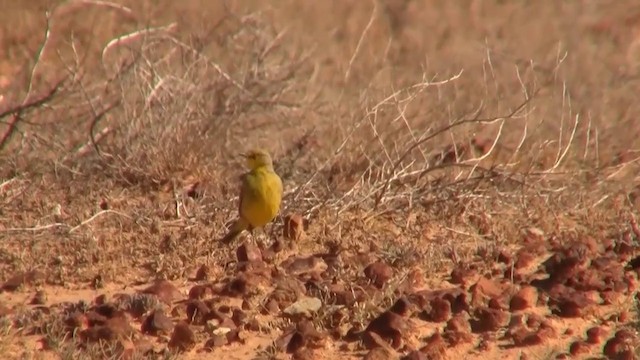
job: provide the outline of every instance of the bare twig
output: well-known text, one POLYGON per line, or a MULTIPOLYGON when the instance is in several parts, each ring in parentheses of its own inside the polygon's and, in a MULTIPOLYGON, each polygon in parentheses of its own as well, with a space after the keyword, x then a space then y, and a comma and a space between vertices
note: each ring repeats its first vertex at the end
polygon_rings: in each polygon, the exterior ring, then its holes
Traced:
POLYGON ((33 96, 33 89, 34 85, 33 81, 39 64, 50 37, 51 21, 51 13, 46 12, 46 26, 43 41, 36 54, 34 63, 29 74, 27 92, 20 105, 0 112, 0 119, 9 114, 13 114, 8 124, 8 128, 0 139, 0 151, 4 148, 13 133, 16 129, 18 124, 22 119, 22 113, 26 110, 31 108, 40 106, 50 100, 51 100, 65 80, 65 77, 54 84, 49 90, 38 96, 33 96))
POLYGON ((388 189, 388 186, 394 175, 393 175, 402 163, 413 150, 422 144, 451 129, 467 124, 475 123, 477 124, 482 123, 486 124, 508 119, 512 119, 516 115, 535 97, 533 96, 527 98, 511 112, 505 116, 483 119, 479 118, 480 112, 478 111, 473 119, 460 119, 435 131, 429 135, 416 142, 407 148, 394 164, 383 186, 379 192, 374 204, 374 211, 379 205, 381 200, 388 189))
POLYGON ((350 60, 349 61, 347 69, 344 76, 344 80, 347 81, 350 75, 353 64, 359 52, 365 38, 372 25, 376 18, 376 15, 378 10, 377 6, 377 1, 373 0, 373 9, 370 18, 361 35, 356 46, 356 48, 350 60))
POLYGON ((129 219, 131 219, 132 218, 128 215, 117 211, 111 210, 102 210, 82 222, 69 230, 69 234, 84 226, 88 224, 94 220, 102 215, 110 213, 113 213, 129 219))

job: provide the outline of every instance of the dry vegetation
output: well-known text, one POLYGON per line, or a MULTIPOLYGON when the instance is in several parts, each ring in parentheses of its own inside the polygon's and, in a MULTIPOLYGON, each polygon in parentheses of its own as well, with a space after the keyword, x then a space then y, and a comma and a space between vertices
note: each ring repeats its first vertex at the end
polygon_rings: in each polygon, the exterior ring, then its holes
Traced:
POLYGON ((255 1, 2 1, 0 18, 0 232, 0 351, 5 359, 222 359, 449 359, 635 358, 638 350, 636 298, 639 272, 640 145, 640 6, 630 1, 437 1, 433 0, 255 1), (243 170, 237 153, 251 147, 264 147, 273 154, 286 188, 282 217, 254 237, 244 236, 231 248, 216 243, 236 214, 237 177, 243 170))

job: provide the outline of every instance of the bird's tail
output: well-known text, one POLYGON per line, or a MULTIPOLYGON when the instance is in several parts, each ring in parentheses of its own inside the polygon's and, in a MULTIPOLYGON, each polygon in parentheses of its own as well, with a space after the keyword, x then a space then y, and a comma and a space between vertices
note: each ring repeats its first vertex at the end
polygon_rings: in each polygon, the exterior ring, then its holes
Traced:
POLYGON ((220 241, 225 244, 229 244, 231 242, 243 231, 248 228, 248 224, 241 218, 242 219, 239 219, 234 223, 229 231, 220 241))

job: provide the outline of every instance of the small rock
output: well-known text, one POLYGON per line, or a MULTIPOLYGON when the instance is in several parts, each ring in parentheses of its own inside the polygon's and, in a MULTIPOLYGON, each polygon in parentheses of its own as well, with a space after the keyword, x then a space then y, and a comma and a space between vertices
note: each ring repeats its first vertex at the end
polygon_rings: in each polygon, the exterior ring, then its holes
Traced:
POLYGON ((228 340, 226 336, 222 335, 215 335, 205 342, 204 348, 208 350, 211 350, 215 348, 224 346, 228 344, 228 340))
POLYGON ((45 304, 47 300, 47 296, 44 290, 37 290, 35 294, 31 301, 31 304, 34 305, 43 305, 45 304))
POLYGON ((262 254, 260 249, 255 245, 251 243, 245 242, 237 249, 236 254, 238 262, 257 262, 262 261, 262 254))
POLYGON ((372 332, 378 334, 381 338, 391 340, 393 349, 397 349, 401 346, 402 336, 402 332, 408 329, 408 325, 403 317, 391 311, 386 311, 371 321, 364 331, 372 332))
POLYGON ((211 287, 204 285, 194 285, 189 291, 188 298, 191 299, 201 299, 208 295, 212 293, 211 287))
POLYGON ((604 336, 606 335, 606 331, 601 327, 600 326, 596 326, 587 330, 586 334, 587 336, 587 342, 591 344, 600 344, 603 340, 604 336))
POLYGON ((423 353, 419 351, 415 350, 413 350, 403 357, 402 356, 401 360, 429 360, 429 358, 423 353))
POLYGON ((464 332, 471 332, 471 327, 469 321, 469 316, 465 311, 456 315, 449 320, 446 325, 444 329, 445 331, 464 332))
POLYGON ((293 214, 285 216, 284 221, 283 236, 288 239, 293 240, 297 240, 301 239, 304 235, 304 219, 298 214, 293 214))
POLYGON ((411 304, 406 297, 407 296, 401 296, 392 306, 389 310, 390 311, 404 317, 409 316, 411 304))
POLYGON ((322 258, 315 256, 309 256, 309 257, 289 259, 285 260, 282 264, 283 268, 285 268, 289 274, 294 275, 300 275, 308 273, 321 273, 325 271, 328 267, 324 260, 322 258))
POLYGON ((317 357, 313 350, 305 347, 302 347, 292 354, 291 360, 315 360, 317 357))
POLYGON ((212 333, 213 335, 224 336, 225 336, 232 331, 232 329, 228 327, 220 326, 213 330, 212 333))
POLYGON ((363 360, 382 360, 397 359, 398 357, 397 353, 392 349, 380 347, 374 347, 364 356, 363 360))
POLYGON ((4 283, 0 288, 0 290, 9 292, 14 291, 23 286, 29 286, 40 282, 45 279, 45 274, 38 270, 32 270, 24 272, 18 273, 8 279, 4 283))
POLYGON ((576 356, 584 355, 592 353, 589 344, 583 341, 574 341, 570 346, 569 351, 571 355, 576 356))
POLYGON ((182 321, 175 325, 174 329, 168 344, 169 348, 174 349, 180 351, 186 351, 192 348, 195 344, 195 335, 187 323, 182 321))
POLYGON ((527 309, 536 306, 538 298, 538 292, 536 288, 530 285, 526 285, 521 288, 512 298, 510 302, 509 307, 511 311, 518 311, 527 309))
POLYGON ((242 310, 237 308, 233 310, 232 315, 232 320, 237 327, 241 326, 247 322, 248 315, 242 310))
POLYGON ((163 310, 157 309, 150 314, 146 317, 141 326, 141 332, 147 334, 156 335, 159 333, 169 334, 173 328, 173 323, 166 315, 163 310))
POLYGON ((515 270, 520 270, 525 268, 531 265, 535 261, 536 257, 531 253, 525 251, 523 252, 518 252, 516 261, 514 265, 515 270))
POLYGON ((281 335, 275 342, 276 347, 280 350, 290 354, 296 352, 304 346, 304 339, 301 334, 297 332, 295 328, 290 328, 281 335))
POLYGON ((177 287, 167 280, 156 280, 153 284, 141 291, 141 293, 154 295, 161 301, 166 304, 170 304, 177 300, 181 300, 184 298, 182 294, 177 287))
POLYGON ((583 317, 589 311, 593 308, 594 304, 592 300, 588 298, 582 293, 574 293, 572 297, 561 298, 554 301, 552 313, 561 317, 570 318, 583 317))
POLYGON ((303 297, 289 306, 283 310, 284 313, 291 316, 301 315, 308 316, 316 312, 322 307, 322 303, 320 299, 312 297, 303 297))
POLYGON ((272 298, 267 301, 268 302, 264 305, 263 314, 277 314, 281 311, 279 302, 276 299, 272 298))
POLYGON ((470 322, 473 332, 491 332, 496 331, 508 325, 510 320, 510 313, 500 310, 493 309, 486 307, 480 307, 475 310, 475 319, 470 322))
POLYGON ((253 318, 247 322, 244 327, 246 330, 253 331, 260 331, 262 328, 260 321, 255 318, 253 318))
POLYGON ((502 249, 499 253, 497 258, 498 262, 509 265, 513 263, 513 259, 514 257, 512 253, 505 249, 502 249))
POLYGON ((510 286, 505 283, 499 283, 491 279, 482 276, 475 284, 471 286, 469 290, 471 294, 471 306, 474 307, 480 306, 487 305, 489 299, 496 298, 500 297, 510 286))
POLYGON ((232 343, 237 342, 243 344, 245 344, 248 337, 247 333, 243 330, 239 329, 233 329, 225 335, 227 339, 228 343, 232 343))
POLYGON ((80 338, 85 341, 89 342, 106 341, 112 341, 129 337, 133 335, 135 331, 130 325, 125 315, 121 315, 112 318, 106 319, 103 324, 93 326, 81 332, 80 338))
POLYGON ((526 323, 527 327, 531 328, 532 329, 537 329, 541 327, 542 323, 546 320, 544 316, 535 313, 531 313, 528 317, 526 323))
POLYGON ((423 313, 424 317, 429 321, 436 322, 442 322, 446 321, 451 317, 452 311, 451 307, 451 303, 445 299, 440 297, 436 297, 431 300, 427 305, 423 313))
POLYGON ((441 334, 437 332, 431 336, 427 339, 426 343, 419 351, 427 356, 428 359, 432 359, 436 360, 445 359, 445 355, 447 347, 447 345, 441 334))
POLYGON ((380 335, 374 332, 368 331, 364 331, 362 335, 362 342, 365 348, 371 350, 379 348, 384 349, 391 353, 396 351, 390 346, 388 342, 383 339, 380 335))
POLYGON ((205 281, 209 279, 210 269, 207 265, 203 264, 198 269, 194 278, 194 281, 205 281))
POLYGON ((465 288, 477 278, 478 274, 477 269, 469 267, 467 264, 460 264, 455 268, 451 271, 449 283, 450 282, 453 284, 458 284, 465 288))
POLYGON ((442 337, 446 340, 449 345, 454 347, 461 344, 471 343, 474 339, 473 335, 468 331, 445 330, 442 337))
POLYGON ((542 340, 535 331, 531 331, 520 325, 509 329, 506 336, 512 339, 514 346, 520 347, 525 346, 529 346, 541 344, 542 340))
POLYGON ((381 288, 386 284, 388 280, 392 278, 394 273, 392 268, 389 265, 382 261, 377 261, 367 266, 364 270, 365 275, 376 287, 381 288))
POLYGON ((187 304, 186 312, 187 316, 189 322, 195 325, 204 325, 208 320, 213 319, 211 310, 205 303, 199 300, 190 300, 187 304))

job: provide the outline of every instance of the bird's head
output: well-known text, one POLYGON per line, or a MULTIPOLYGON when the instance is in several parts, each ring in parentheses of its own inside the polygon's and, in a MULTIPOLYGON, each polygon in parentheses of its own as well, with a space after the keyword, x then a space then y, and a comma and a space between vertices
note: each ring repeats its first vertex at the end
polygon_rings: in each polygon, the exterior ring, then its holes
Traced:
POLYGON ((247 166, 252 170, 264 166, 271 167, 273 166, 271 157, 266 151, 259 149, 253 149, 241 154, 246 160, 247 166))

